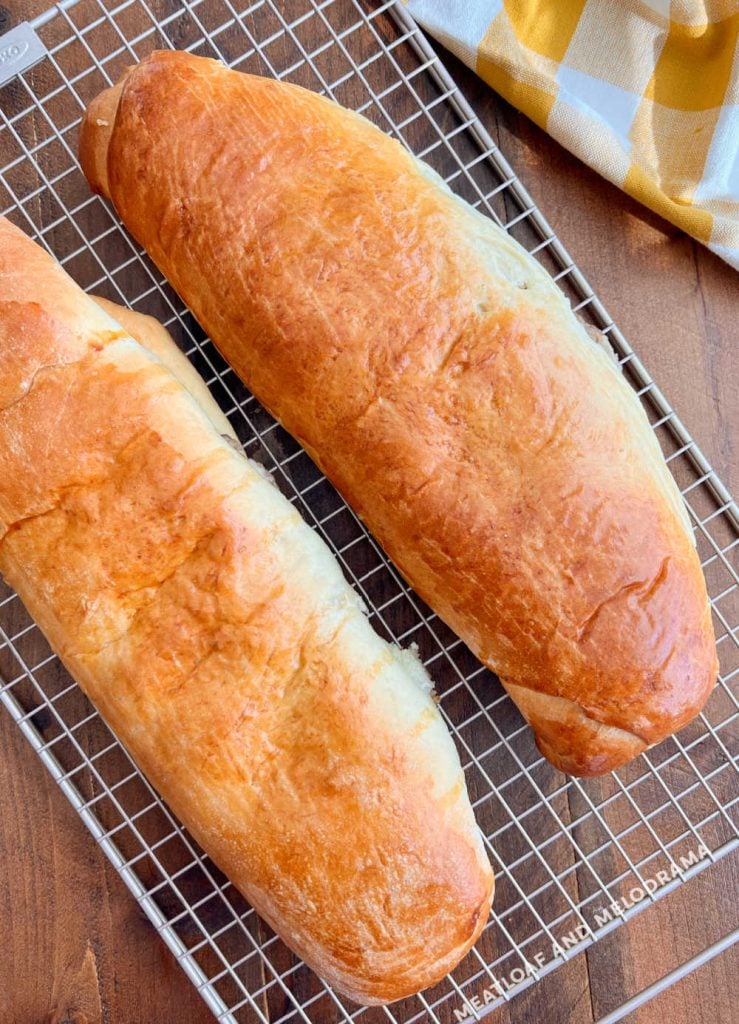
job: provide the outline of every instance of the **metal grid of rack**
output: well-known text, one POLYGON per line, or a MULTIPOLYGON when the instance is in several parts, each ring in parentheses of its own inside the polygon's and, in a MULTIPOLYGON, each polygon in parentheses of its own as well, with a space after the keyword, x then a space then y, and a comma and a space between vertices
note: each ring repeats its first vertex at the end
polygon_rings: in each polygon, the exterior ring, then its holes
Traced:
POLYGON ((0 87, 0 211, 48 248, 82 286, 161 319, 204 376, 246 447, 333 548, 348 578, 368 603, 375 628, 404 645, 415 644, 435 681, 441 708, 456 741, 498 882, 494 914, 477 945, 454 972, 432 990, 387 1008, 361 1009, 345 1002, 309 971, 265 925, 171 815, 59 663, 12 591, 0 589, 0 698, 217 1017, 223 1021, 451 1021, 481 1017, 739 845, 735 764, 739 617, 737 511, 722 485, 398 0, 382 3, 348 0, 65 0, 32 23, 42 43, 41 60, 0 87), (403 582, 358 521, 293 440, 264 411, 233 374, 157 270, 123 232, 108 206, 90 193, 76 161, 79 121, 85 104, 130 63, 163 46, 221 58, 234 68, 289 80, 325 93, 366 115, 433 166, 457 193, 496 219, 550 270, 578 313, 603 331, 641 398, 689 507, 714 611, 722 678, 702 715, 681 732, 609 777, 586 781, 562 776, 539 755, 528 729, 496 680, 403 582))

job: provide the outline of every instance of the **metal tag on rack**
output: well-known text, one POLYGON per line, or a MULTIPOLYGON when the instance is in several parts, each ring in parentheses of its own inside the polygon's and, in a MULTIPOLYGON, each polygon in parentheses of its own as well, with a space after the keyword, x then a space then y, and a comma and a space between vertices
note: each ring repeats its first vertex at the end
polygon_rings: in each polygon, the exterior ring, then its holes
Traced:
POLYGON ((29 22, 23 22, 0 37, 0 86, 4 85, 16 76, 27 70, 47 56, 47 50, 29 22))

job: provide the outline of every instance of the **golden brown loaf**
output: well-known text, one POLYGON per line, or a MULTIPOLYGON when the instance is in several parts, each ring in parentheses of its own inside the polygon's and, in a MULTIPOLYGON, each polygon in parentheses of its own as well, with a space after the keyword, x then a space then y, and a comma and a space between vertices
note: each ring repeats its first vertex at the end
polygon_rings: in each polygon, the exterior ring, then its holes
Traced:
POLYGON ((613 768, 680 727, 700 710, 715 680, 717 666, 709 603, 685 510, 642 409, 618 370, 583 328, 548 275, 503 231, 455 197, 431 171, 365 120, 297 87, 232 72, 217 62, 168 51, 154 54, 93 102, 83 125, 81 157, 92 186, 110 198, 129 231, 142 243, 252 391, 300 441, 357 511, 416 590, 500 678, 535 731, 542 752, 567 772, 592 775, 613 768))
POLYGON ((155 786, 205 849, 281 936, 322 976, 359 1002, 390 1001, 425 987, 455 966, 488 919, 493 877, 472 815, 456 750, 429 691, 429 680, 416 657, 382 641, 372 630, 332 554, 270 481, 223 437, 217 411, 179 374, 177 360, 148 319, 130 323, 130 333, 152 341, 162 362, 87 297, 43 251, 0 218, 0 567, 65 663, 155 786))

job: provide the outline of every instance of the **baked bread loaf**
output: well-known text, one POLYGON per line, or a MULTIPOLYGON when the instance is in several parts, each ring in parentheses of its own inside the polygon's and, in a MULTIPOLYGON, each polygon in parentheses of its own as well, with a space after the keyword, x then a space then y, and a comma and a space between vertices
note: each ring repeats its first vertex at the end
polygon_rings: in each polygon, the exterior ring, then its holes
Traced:
POLYGON ((239 450, 244 450, 230 422, 219 407, 202 378, 159 321, 153 317, 132 310, 99 296, 91 295, 92 299, 109 317, 117 322, 129 336, 158 358, 196 400, 220 434, 239 450))
POLYGON ((414 655, 387 644, 374 633, 330 551, 256 465, 234 450, 208 399, 181 377, 176 354, 155 345, 159 359, 128 335, 155 335, 149 320, 130 322, 122 311, 113 319, 86 296, 44 252, 7 221, 0 218, 0 568, 66 665, 137 762, 201 845, 288 944, 340 991, 362 1004, 394 1000, 430 985, 455 966, 480 932, 489 914, 493 877, 471 809, 455 747, 430 693, 430 681, 414 655))
POLYGON ((495 224, 453 196, 437 176, 369 122, 301 88, 229 71, 220 63, 182 53, 157 52, 93 101, 82 125, 81 160, 92 187, 109 198, 126 226, 148 252, 252 391, 302 444, 358 513, 417 592, 500 678, 535 731, 540 750, 562 770, 588 776, 612 769, 684 725, 702 706, 716 679, 717 659, 706 589, 683 503, 639 402, 607 355, 591 338, 547 273, 495 224))

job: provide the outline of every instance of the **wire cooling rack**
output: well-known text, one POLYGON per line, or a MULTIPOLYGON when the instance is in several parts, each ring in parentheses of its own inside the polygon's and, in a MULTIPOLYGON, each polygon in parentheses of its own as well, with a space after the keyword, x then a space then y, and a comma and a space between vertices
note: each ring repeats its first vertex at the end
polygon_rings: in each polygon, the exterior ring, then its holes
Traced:
MULTIPOLYGON (((284 492, 335 551, 347 576, 368 603, 376 629, 405 646, 415 642, 432 675, 466 772, 468 787, 497 877, 495 912, 476 947, 450 976, 426 993, 382 1009, 359 1009, 334 994, 276 938, 170 814, 62 667, 12 591, 0 590, 0 699, 79 813, 214 1014, 227 1022, 455 1021, 480 1017, 738 846, 735 767, 737 646, 737 510, 716 476, 400 3, 366 3, 359 0, 189 0, 67 0, 0 42, 0 211, 48 248, 83 287, 160 317, 205 377, 251 455, 268 467, 284 492), (295 81, 362 112, 436 168, 459 194, 503 224, 554 276, 579 314, 603 330, 644 404, 690 509, 713 606, 722 677, 703 714, 680 733, 604 779, 583 781, 563 776, 539 756, 530 732, 496 680, 402 581, 361 525, 293 440, 265 412, 232 373, 156 269, 123 232, 108 206, 90 194, 76 160, 80 116, 86 103, 131 63, 160 46, 220 57, 235 68, 295 81)), ((697 957, 702 961, 737 938, 732 934, 697 957)))

